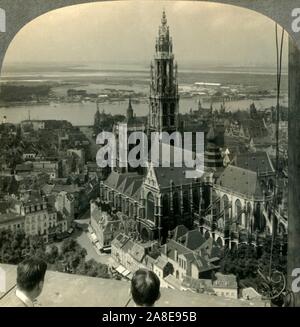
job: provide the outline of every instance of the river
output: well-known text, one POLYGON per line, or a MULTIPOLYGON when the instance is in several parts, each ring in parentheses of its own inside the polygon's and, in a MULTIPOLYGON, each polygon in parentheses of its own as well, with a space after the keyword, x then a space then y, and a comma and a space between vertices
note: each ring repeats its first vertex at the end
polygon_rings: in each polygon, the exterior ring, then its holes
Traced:
MULTIPOLYGON (((96 111, 96 104, 91 102, 85 103, 65 103, 33 105, 27 105, 12 107, 0 107, 0 117, 7 116, 7 122, 15 123, 19 123, 23 120, 28 119, 29 115, 31 119, 44 120, 53 119, 70 121, 74 125, 89 125, 93 124, 94 115, 96 111)), ((104 110, 106 113, 117 114, 126 114, 127 105, 129 104, 125 101, 124 101, 110 103, 110 102, 100 104, 100 108, 104 110)), ((253 101, 251 100, 240 100, 236 101, 226 102, 226 109, 233 112, 239 109, 242 110, 247 110, 253 101)), ((182 98, 179 103, 180 113, 185 113, 189 112, 191 108, 196 109, 198 100, 195 98, 182 98)), ((136 115, 139 116, 147 115, 149 106, 146 100, 142 102, 133 104, 133 108, 136 115)), ((276 100, 268 98, 254 102, 257 108, 266 108, 276 104, 276 100)), ((219 110, 221 103, 214 103, 213 108, 219 110)), ((208 107, 211 105, 203 103, 203 105, 208 107)))

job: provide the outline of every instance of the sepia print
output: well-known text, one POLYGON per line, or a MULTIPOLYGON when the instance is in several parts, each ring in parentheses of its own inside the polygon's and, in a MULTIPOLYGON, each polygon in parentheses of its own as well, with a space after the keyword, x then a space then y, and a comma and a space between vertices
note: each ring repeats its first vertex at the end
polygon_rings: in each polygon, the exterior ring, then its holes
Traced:
MULTIPOLYGON (((300 304, 298 294, 300 286, 297 248, 299 244, 299 223, 295 213, 299 202, 299 168, 292 158, 298 158, 299 132, 296 136, 299 100, 300 54, 286 30, 272 19, 255 11, 233 5, 202 1, 110 1, 79 4, 45 12, 23 26, 10 43, 3 57, 0 86, 0 306, 86 306, 91 307, 176 306, 245 307, 296 306, 300 304)), ((8 33, 7 13, 1 8, 0 33, 8 33)), ((294 9, 291 16, 291 30, 297 34, 299 14, 294 9)), ((123 321, 111 312, 102 321, 123 321)), ((134 323, 136 317, 127 315, 123 322, 134 323)))

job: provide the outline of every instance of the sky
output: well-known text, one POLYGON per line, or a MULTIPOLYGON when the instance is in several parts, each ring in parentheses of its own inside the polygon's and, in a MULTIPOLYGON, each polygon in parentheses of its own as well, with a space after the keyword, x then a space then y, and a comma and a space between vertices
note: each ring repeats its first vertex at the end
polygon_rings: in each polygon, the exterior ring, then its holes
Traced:
MULTIPOLYGON (((275 65, 276 59, 274 22, 268 18, 252 11, 234 6, 202 2, 174 1, 141 1, 119 1, 104 3, 92 3, 66 7, 44 14, 28 24, 18 33, 12 42, 6 54, 4 64, 21 63, 43 63, 47 62, 58 63, 78 63, 101 62, 117 63, 132 62, 147 63, 151 60, 154 53, 155 39, 158 33, 162 10, 165 8, 173 42, 173 47, 176 59, 181 65, 188 65, 192 63, 243 66, 254 66, 275 65)), ((287 45, 287 36, 284 48, 284 58, 286 63, 287 45)))

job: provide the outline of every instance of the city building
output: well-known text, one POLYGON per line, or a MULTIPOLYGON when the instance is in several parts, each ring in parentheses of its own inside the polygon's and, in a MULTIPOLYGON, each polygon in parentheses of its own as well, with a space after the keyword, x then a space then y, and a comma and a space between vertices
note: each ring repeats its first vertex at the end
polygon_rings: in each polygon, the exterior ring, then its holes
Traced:
POLYGON ((58 233, 65 231, 66 227, 66 221, 63 219, 58 219, 57 211, 52 206, 48 204, 46 198, 42 197, 35 193, 30 194, 26 193, 21 199, 9 198, 4 204, 0 203, 1 208, 0 221, 0 229, 10 229, 15 232, 18 231, 24 232, 28 236, 42 236, 45 242, 49 242, 49 235, 52 240, 52 236, 58 233))
POLYGON ((72 194, 65 191, 60 191, 55 197, 55 201, 54 205, 56 210, 61 213, 61 214, 65 219, 67 222, 67 227, 70 228, 74 219, 75 215, 75 200, 73 195, 72 194))
MULTIPOLYGON (((247 157, 250 152, 243 154, 232 152, 225 145, 225 136, 241 140, 247 145, 255 138, 262 139, 269 135, 263 120, 258 117, 252 104, 251 117, 246 119, 241 113, 239 120, 222 123, 222 119, 215 119, 202 126, 205 133, 204 174, 196 178, 186 178, 186 173, 196 168, 186 168, 181 159, 181 168, 176 163, 174 154, 177 148, 176 140, 169 138, 169 144, 159 140, 159 161, 150 157, 146 168, 141 172, 128 172, 128 169, 113 171, 108 178, 100 183, 100 202, 107 204, 113 210, 120 211, 127 220, 133 220, 140 238, 145 241, 158 240, 162 243, 166 242, 170 231, 181 224, 190 229, 197 227, 206 238, 211 238, 221 246, 228 244, 233 247, 249 238, 255 238, 256 233, 272 233, 272 224, 267 209, 273 198, 274 169, 269 157, 259 151, 247 157), (170 153, 169 166, 165 168, 164 153, 170 153)), ((177 66, 174 62, 173 47, 164 11, 156 45, 155 61, 151 66, 150 103, 147 127, 148 132, 174 132, 180 130, 179 117, 179 101, 177 81, 177 66)), ((127 123, 132 124, 134 116, 130 101, 127 111, 127 123)), ((205 111, 206 118, 209 110, 204 110, 200 101, 197 112, 205 111)), ((118 139, 120 124, 116 124, 114 131, 118 139)), ((219 115, 225 115, 226 109, 223 102, 219 115)), ((191 152, 194 159, 196 153, 191 152)))
POLYGON ((170 35, 165 12, 163 12, 159 34, 156 41, 154 58, 151 64, 151 72, 150 93, 149 100, 150 106, 148 122, 148 129, 149 133, 153 131, 172 133, 178 129, 179 124, 178 120, 179 106, 178 83, 177 78, 177 63, 174 63, 173 44, 172 39, 170 35))
POLYGON ((111 250, 111 243, 116 236, 120 230, 121 220, 117 216, 113 217, 107 212, 101 210, 101 206, 95 201, 91 201, 90 208, 90 213, 91 217, 90 221, 90 225, 92 229, 92 233, 94 233, 96 237, 95 242, 96 247, 101 251, 107 251, 111 250))
POLYGON ((5 230, 9 229, 13 232, 22 231, 24 231, 25 227, 25 220, 24 216, 20 215, 16 213, 10 212, 0 212, 0 231, 4 229, 5 230))

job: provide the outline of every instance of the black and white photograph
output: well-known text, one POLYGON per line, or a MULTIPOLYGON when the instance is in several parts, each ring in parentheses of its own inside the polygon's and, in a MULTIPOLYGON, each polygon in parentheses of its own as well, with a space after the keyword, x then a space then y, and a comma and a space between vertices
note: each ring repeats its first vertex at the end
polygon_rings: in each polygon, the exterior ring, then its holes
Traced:
MULTIPOLYGON (((255 1, 223 1, 13 1, 0 1, 0 64, 0 307, 265 307, 300 307, 300 167, 300 32, 300 8, 291 8, 297 1, 255 1), (274 2, 274 9, 265 6, 274 2), (36 2, 31 8, 26 2, 36 2)), ((112 311, 102 322, 120 322, 112 311)), ((127 316, 123 323, 134 324, 134 316, 127 316)), ((192 312, 187 321, 193 321, 192 312)))

